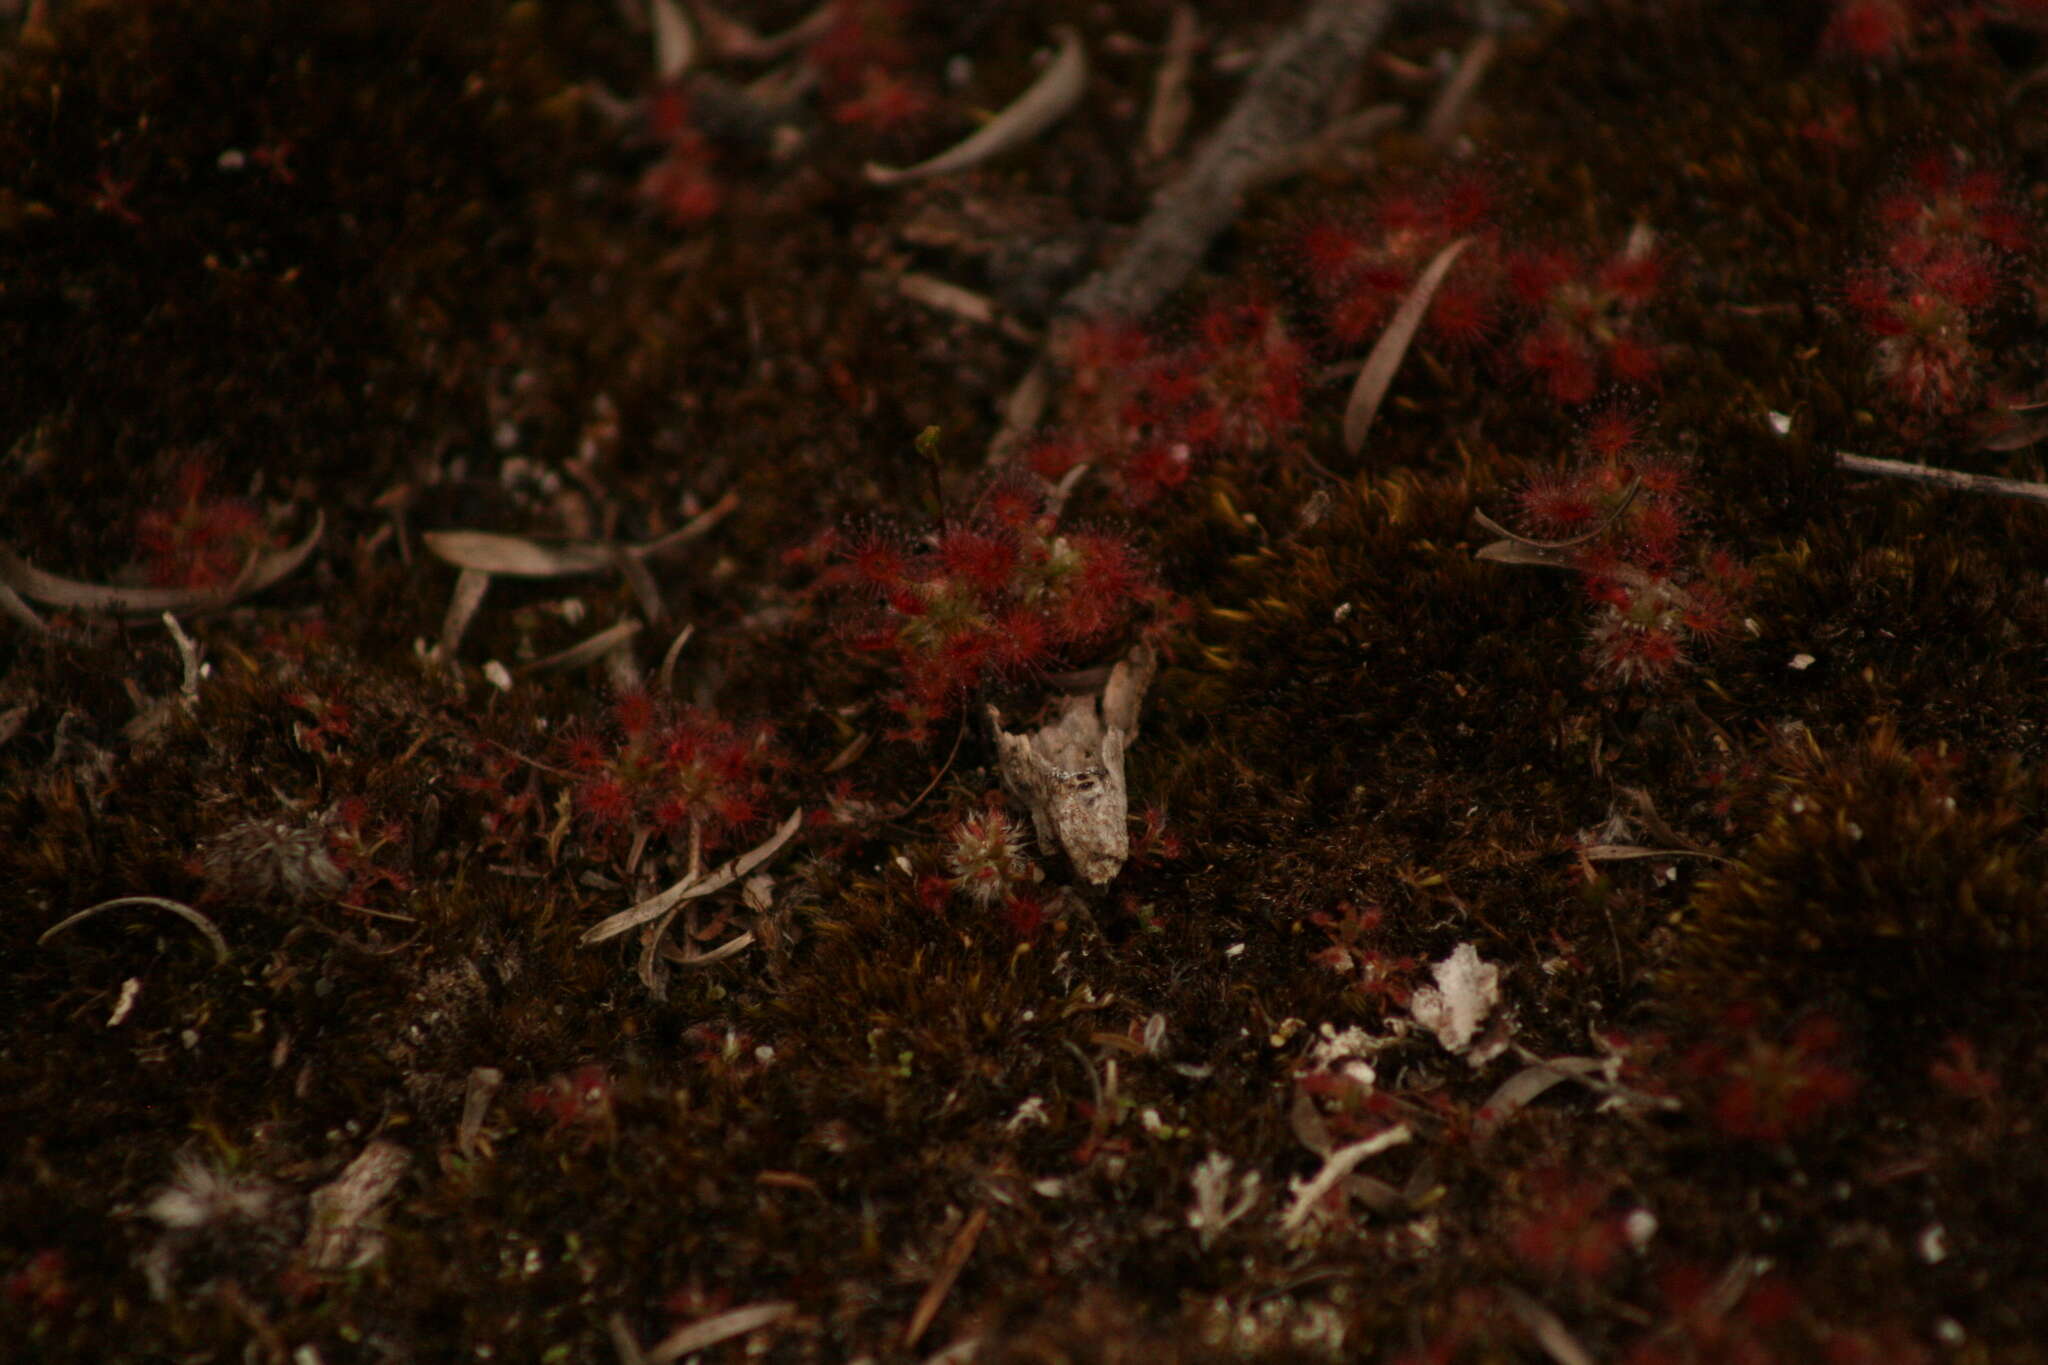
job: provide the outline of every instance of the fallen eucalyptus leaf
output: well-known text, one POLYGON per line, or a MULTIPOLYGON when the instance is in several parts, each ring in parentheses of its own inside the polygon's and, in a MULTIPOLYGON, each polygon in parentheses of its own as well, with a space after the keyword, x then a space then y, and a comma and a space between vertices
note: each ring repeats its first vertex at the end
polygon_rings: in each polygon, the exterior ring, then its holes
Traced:
POLYGON ((59 608, 156 614, 167 611, 196 612, 222 608, 273 585, 297 569, 316 547, 324 532, 324 514, 316 509, 313 528, 302 541, 284 550, 254 556, 232 583, 215 588, 162 588, 103 585, 64 578, 35 568, 4 544, 0 544, 0 583, 29 599, 59 608))
POLYGON ((593 635, 578 643, 556 653, 522 665, 518 670, 522 675, 550 671, 565 671, 600 659, 616 648, 633 639, 643 628, 642 623, 629 618, 593 635))
POLYGON ((458 530, 424 532, 422 539, 432 554, 457 568, 510 577, 549 578, 599 572, 613 567, 614 562, 609 548, 587 541, 552 547, 521 537, 478 531, 458 530))
POLYGON ((215 951, 217 962, 226 962, 230 955, 228 944, 216 926, 206 916, 184 903, 160 897, 139 895, 111 899, 75 913, 43 932, 38 939, 38 945, 45 944, 53 937, 83 920, 110 909, 134 905, 153 906, 169 910, 186 920, 203 934, 215 951))
POLYGON ((909 167, 894 168, 870 163, 864 171, 871 184, 886 185, 964 170, 1035 137, 1070 111, 1083 93, 1089 72, 1084 44, 1077 30, 1063 26, 1058 32, 1061 49, 1039 78, 1015 101, 976 132, 946 151, 909 167))
POLYGON ((1343 417, 1343 443, 1347 455, 1357 457, 1392 381, 1450 267, 1474 239, 1462 237, 1441 249, 1415 282, 1372 349, 1354 385, 1343 417))

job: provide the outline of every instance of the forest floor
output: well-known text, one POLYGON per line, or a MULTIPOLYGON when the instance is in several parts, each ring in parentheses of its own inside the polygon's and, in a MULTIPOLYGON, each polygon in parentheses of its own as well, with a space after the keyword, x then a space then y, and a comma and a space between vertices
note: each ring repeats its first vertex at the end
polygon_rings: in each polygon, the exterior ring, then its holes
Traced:
POLYGON ((53 1361, 1268 1360, 1885 1365, 2048 1360, 2048 554, 2038 441, 2048 421, 2048 14, 2033 0, 1556 0, 1378 5, 960 0, 753 4, 3 0, 0 15, 0 1019, 0 1356, 53 1361), (1063 714, 1084 733, 1061 763, 1016 757, 1034 724, 1063 714), (971 165, 891 175, 966 138, 1001 143, 971 165))

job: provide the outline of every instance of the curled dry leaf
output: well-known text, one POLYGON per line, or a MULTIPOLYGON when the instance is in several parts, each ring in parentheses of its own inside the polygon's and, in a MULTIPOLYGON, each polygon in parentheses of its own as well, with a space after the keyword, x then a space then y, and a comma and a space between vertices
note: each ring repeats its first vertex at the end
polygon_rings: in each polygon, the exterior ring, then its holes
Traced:
POLYGON ((316 510, 313 528, 303 540, 283 550, 254 556, 234 582, 219 588, 161 588, 102 585, 64 578, 35 568, 4 544, 0 544, 0 582, 22 597, 64 609, 156 614, 167 611, 194 612, 220 609, 273 585, 300 567, 324 535, 324 514, 316 510))
POLYGON ((1067 26, 1058 31, 1061 47, 1053 61, 1025 93, 983 127, 947 151, 909 167, 894 168, 871 163, 864 170, 869 181, 880 186, 964 170, 1036 137, 1074 108, 1085 88, 1088 74, 1086 51, 1079 32, 1067 26))
POLYGON ((1473 239, 1468 235, 1444 246, 1419 276, 1375 344, 1357 378, 1347 404, 1343 425, 1343 442, 1347 455, 1358 456, 1383 400, 1437 292, 1452 265, 1473 239))
POLYGON ((569 670, 598 660, 636 637, 643 628, 641 621, 627 619, 605 629, 566 649, 523 665, 517 670, 523 674, 569 670))
POLYGON ((170 910, 191 924, 205 936, 215 952, 217 962, 224 962, 230 957, 230 950, 224 937, 210 919, 189 905, 162 897, 139 895, 111 899, 75 913, 45 931, 38 939, 38 945, 43 944, 70 927, 106 910, 134 905, 151 906, 170 910))

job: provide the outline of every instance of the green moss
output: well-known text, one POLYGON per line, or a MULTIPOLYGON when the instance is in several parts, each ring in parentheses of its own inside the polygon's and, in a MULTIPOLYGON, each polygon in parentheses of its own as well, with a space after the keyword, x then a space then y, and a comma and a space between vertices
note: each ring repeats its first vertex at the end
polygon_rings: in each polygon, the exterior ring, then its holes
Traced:
POLYGON ((1666 989, 1690 1008, 1714 1012, 1744 1000, 1791 1012, 1847 1012, 1897 1045, 1952 1029, 2038 1027, 2035 1011, 2048 941, 2048 906, 2039 828, 2044 790, 2038 771, 2009 758, 2000 764, 1968 759, 1940 744, 1912 750, 1886 728, 1845 754, 1824 756, 1796 737, 1787 744, 1798 764, 1774 787, 1767 824, 1740 852, 1738 864, 1701 887, 1688 907, 1666 989))

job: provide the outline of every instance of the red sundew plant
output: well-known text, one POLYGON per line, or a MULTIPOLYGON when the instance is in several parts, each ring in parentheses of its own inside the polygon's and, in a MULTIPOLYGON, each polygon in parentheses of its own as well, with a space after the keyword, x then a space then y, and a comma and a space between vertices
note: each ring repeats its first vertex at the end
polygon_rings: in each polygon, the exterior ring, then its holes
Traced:
POLYGON ((1951 1035, 1944 1041, 1943 1056, 1928 1066, 1929 1079, 1938 1087, 1955 1098, 1988 1104, 1994 1103, 2001 1087, 1999 1074, 1979 1061, 1973 1042, 1961 1035, 1951 1035))
POLYGON ((1523 520, 1547 550, 1576 570, 1595 611, 1589 634, 1589 658, 1596 682, 1617 688, 1662 683, 1690 663, 1697 644, 1727 635, 1733 620, 1732 602, 1746 582, 1746 571, 1730 554, 1697 544, 1692 535, 1695 512, 1688 467, 1678 458, 1639 447, 1636 419, 1621 411, 1596 416, 1581 439, 1587 457, 1574 469, 1532 477, 1519 496, 1523 520))
POLYGON ((1148 505, 1186 482, 1200 455, 1221 451, 1261 452, 1286 441, 1302 421, 1309 357, 1272 301, 1253 297, 1218 303, 1198 316, 1188 342, 1166 350, 1143 328, 1116 320, 1097 320, 1078 326, 1061 347, 1069 378, 1061 394, 1061 422, 1054 432, 1024 452, 1023 463, 1039 479, 1055 484, 1077 465, 1088 464, 1133 508, 1148 505))
POLYGON ((589 827, 602 835, 689 834, 708 850, 730 833, 756 823, 766 809, 768 793, 764 772, 780 764, 766 726, 744 732, 696 708, 671 709, 637 692, 620 697, 612 707, 610 739, 586 731, 567 734, 559 747, 566 767, 578 776, 572 799, 589 827))
POLYGON ((10 1303, 24 1306, 36 1317, 53 1317, 67 1312, 77 1303, 78 1291, 67 1275, 67 1258, 61 1250, 47 1249, 36 1253, 0 1282, 0 1296, 10 1303))
POLYGON ((1540 1274, 1560 1278, 1568 1276, 1588 1281, 1604 1277, 1627 1242, 1624 1217, 1607 1211, 1609 1187, 1602 1182, 1573 1179, 1561 1170, 1538 1171, 1531 1180, 1532 1202, 1510 1231, 1509 1246, 1517 1258, 1540 1274))
POLYGON ((336 804, 327 826, 327 845, 334 864, 349 880, 339 899, 356 904, 368 902, 380 889, 402 894, 411 889, 411 880, 403 871, 378 863, 378 855, 388 849, 403 849, 407 832, 404 823, 395 820, 375 821, 365 799, 349 796, 336 804))
POLYGON ((1686 1056, 1682 1070, 1711 1087, 1713 1094, 1709 1115, 1715 1127, 1728 1137, 1759 1142, 1779 1142, 1811 1128, 1827 1113, 1848 1103, 1859 1089, 1859 1077, 1840 1059, 1845 1040, 1840 1026, 1826 1016, 1812 1016, 1797 1025, 1782 1043, 1756 1033, 1751 1011, 1737 1009, 1723 1022, 1735 1040, 1703 1043, 1686 1056))
POLYGON ((1307 365, 1307 353, 1289 332, 1276 307, 1261 299, 1214 304, 1197 319, 1194 341, 1153 372, 1153 400, 1172 417, 1175 435, 1193 449, 1259 452, 1281 441, 1300 423, 1307 365))
POLYGON ((1439 288, 1424 322, 1425 335, 1455 351, 1475 348, 1493 333, 1499 312, 1501 281, 1494 223, 1499 207, 1493 187, 1481 178, 1466 175, 1417 191, 1390 193, 1365 212, 1327 216, 1311 222, 1295 239, 1292 254, 1314 297, 1316 315, 1330 338, 1352 349, 1380 333, 1429 261, 1444 247, 1461 236, 1474 235, 1479 239, 1459 257, 1439 288))
POLYGON ((1821 37, 1822 54, 1867 62, 1887 62, 1912 56, 1944 44, 1960 50, 1989 21, 2048 28, 2048 7, 2039 0, 1834 0, 1833 11, 1821 37))
POLYGON ((638 187, 642 198, 663 212, 673 227, 688 227, 715 216, 724 203, 725 189, 714 173, 716 150, 695 123, 688 93, 671 84, 656 92, 648 103, 647 128, 663 149, 662 157, 644 172, 638 187))
POLYGON ((1605 261, 1594 263, 1572 252, 1554 249, 1521 251, 1509 256, 1505 269, 1509 292, 1529 322, 1512 352, 1517 366, 1539 381, 1554 400, 1568 405, 1590 402, 1605 384, 1647 385, 1656 381, 1661 370, 1661 347, 1643 316, 1663 286, 1664 262, 1649 246, 1634 240, 1605 261))
POLYGON ((1683 1263, 1661 1273, 1657 1284, 1668 1316, 1623 1358, 1625 1365, 1775 1365, 1813 1358, 1797 1349, 1806 1345, 1809 1334, 1798 1329, 1802 1305, 1797 1291, 1781 1277, 1767 1277, 1756 1282, 1737 1303, 1729 1304, 1718 1288, 1719 1277, 1699 1266, 1683 1263))
POLYGON ((258 509, 241 499, 208 497, 209 469, 196 460, 178 470, 174 505, 142 512, 135 529, 149 583, 159 587, 212 588, 232 584, 253 557, 276 547, 277 539, 266 529, 258 509))
POLYGON ((557 1074, 544 1085, 532 1088, 525 1096, 525 1108, 530 1114, 547 1119, 556 1132, 573 1131, 582 1133, 582 1146, 615 1137, 614 1084, 604 1066, 591 1064, 579 1068, 571 1074, 557 1074))
POLYGON ((2024 219, 2011 205, 2002 178, 1989 171, 1969 170, 1952 154, 1932 154, 1915 160, 1903 185, 1882 197, 1875 213, 1885 235, 1877 255, 1851 272, 1843 292, 1850 312, 1875 341, 1871 371, 1899 405, 1924 416, 1956 415, 1983 395, 1986 355, 1974 332, 2010 286, 2013 261, 2030 247, 2030 232, 2024 219))
POLYGON ((936 101, 925 88, 897 73, 877 67, 869 67, 861 73, 859 93, 834 105, 830 113, 836 122, 884 134, 899 133, 918 124, 932 112, 936 101))
POLYGON ((871 535, 847 545, 823 585, 852 588, 867 602, 856 602, 847 641, 855 650, 892 657, 904 684, 891 702, 905 723, 892 737, 927 742, 934 724, 953 714, 962 699, 987 679, 1046 666, 1122 631, 1142 614, 1161 616, 1171 607, 1170 595, 1154 582, 1128 541, 1105 531, 1061 531, 1030 497, 1001 489, 971 519, 941 528, 916 550, 886 535, 871 535))

